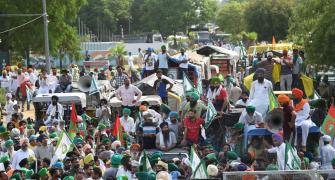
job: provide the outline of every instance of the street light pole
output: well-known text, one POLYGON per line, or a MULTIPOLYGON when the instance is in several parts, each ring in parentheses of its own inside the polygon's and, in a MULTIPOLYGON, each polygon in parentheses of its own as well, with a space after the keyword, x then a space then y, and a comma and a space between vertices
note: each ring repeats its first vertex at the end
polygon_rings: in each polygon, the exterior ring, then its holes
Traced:
POLYGON ((48 17, 46 7, 46 0, 42 0, 43 10, 44 29, 44 33, 45 47, 45 51, 46 67, 47 73, 49 73, 51 68, 51 66, 49 56, 49 47, 48 30, 48 17))

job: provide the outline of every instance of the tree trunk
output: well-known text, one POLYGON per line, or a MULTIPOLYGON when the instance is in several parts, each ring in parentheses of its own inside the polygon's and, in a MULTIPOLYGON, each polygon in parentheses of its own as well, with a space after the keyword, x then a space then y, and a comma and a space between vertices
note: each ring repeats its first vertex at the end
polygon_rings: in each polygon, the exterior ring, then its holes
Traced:
POLYGON ((62 50, 60 48, 59 53, 60 67, 60 71, 62 71, 62 50))
POLYGON ((27 63, 26 66, 27 64, 27 68, 30 64, 30 52, 28 47, 25 51, 27 63))

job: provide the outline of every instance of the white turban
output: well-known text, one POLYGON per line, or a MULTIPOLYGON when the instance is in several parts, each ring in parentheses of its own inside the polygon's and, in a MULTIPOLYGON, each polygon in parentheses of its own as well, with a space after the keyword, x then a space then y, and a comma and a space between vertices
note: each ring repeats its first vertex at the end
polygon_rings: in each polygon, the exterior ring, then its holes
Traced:
POLYGON ((160 171, 156 176, 156 180, 169 180, 170 178, 170 176, 168 172, 166 171, 160 171))
POLYGON ((117 150, 115 149, 119 146, 120 147, 121 146, 121 142, 117 140, 115 141, 111 144, 111 148, 114 150, 117 150))
POLYGON ((330 142, 331 141, 331 137, 328 135, 324 135, 323 137, 322 135, 322 140, 326 142, 330 142))
POLYGON ((188 158, 183 158, 182 161, 183 164, 187 166, 190 166, 191 164, 188 158))
POLYGON ((269 56, 273 57, 273 53, 271 52, 267 52, 267 58, 269 56))
POLYGON ((12 94, 11 93, 7 93, 6 96, 7 97, 11 99, 12 98, 12 94))
POLYGON ((213 177, 217 176, 218 172, 218 170, 217 166, 211 164, 207 166, 207 171, 208 175, 213 177))

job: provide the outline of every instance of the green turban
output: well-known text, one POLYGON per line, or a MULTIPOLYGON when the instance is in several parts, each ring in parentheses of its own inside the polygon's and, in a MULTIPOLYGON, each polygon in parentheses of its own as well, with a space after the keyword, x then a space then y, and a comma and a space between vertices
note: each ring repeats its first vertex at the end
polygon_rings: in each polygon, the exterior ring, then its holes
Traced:
POLYGON ((156 180, 156 174, 152 172, 138 172, 137 171, 136 176, 138 179, 139 180, 156 180))
POLYGON ((98 127, 99 132, 101 130, 103 130, 107 128, 106 125, 102 124, 99 124, 98 127))
POLYGON ((271 171, 278 170, 278 166, 275 164, 270 164, 266 167, 266 171, 271 171))
POLYGON ((33 125, 32 124, 28 124, 27 127, 27 129, 33 129, 33 125))
POLYGON ((238 129, 243 129, 244 128, 244 124, 242 123, 236 123, 233 127, 233 128, 238 129))
POLYGON ((213 77, 212 79, 211 77, 210 84, 215 84, 220 83, 220 78, 218 77, 213 77))
POLYGON ((101 143, 104 144, 109 144, 110 143, 110 139, 109 138, 106 138, 102 139, 101 143))
POLYGON ((227 154, 227 158, 230 160, 235 160, 239 157, 238 156, 234 151, 228 151, 227 154))
POLYGON ((169 106, 165 104, 161 104, 160 107, 160 111, 168 115, 171 111, 170 107, 169 106))
POLYGON ((21 168, 20 170, 25 174, 26 179, 30 179, 31 175, 34 173, 33 170, 29 170, 25 168, 21 168))
POLYGON ((49 137, 51 139, 56 138, 58 136, 56 132, 54 132, 50 134, 49 137))
POLYGON ((198 93, 194 92, 191 92, 190 95, 190 97, 194 99, 196 101, 198 101, 200 97, 199 97, 198 93))
POLYGON ((128 108, 123 108, 123 114, 127 114, 130 115, 131 114, 131 110, 128 108))
POLYGON ((14 145, 14 144, 13 140, 10 139, 5 142, 5 147, 8 148, 13 145, 14 145))
POLYGON ((4 163, 5 162, 10 161, 10 159, 8 155, 5 155, 0 158, 0 163, 4 163))
POLYGON ((166 50, 166 46, 164 45, 162 45, 161 48, 161 50, 166 50))
POLYGON ((74 177, 72 176, 67 176, 62 179, 64 180, 74 180, 74 177))
POLYGON ((80 138, 74 138, 73 142, 74 144, 83 143, 83 140, 80 138))
POLYGON ((154 164, 158 162, 163 155, 163 153, 159 151, 154 152, 151 156, 150 159, 149 158, 151 164, 154 164))
POLYGON ((7 131, 5 127, 4 126, 0 126, 0 133, 3 133, 7 131))
POLYGON ((111 163, 112 167, 117 168, 118 168, 121 163, 122 157, 122 155, 118 154, 114 154, 112 157, 111 163))
POLYGON ((10 180, 21 180, 22 178, 19 172, 18 172, 14 174, 10 177, 10 180))
POLYGON ((206 159, 211 160, 217 160, 216 154, 215 153, 211 153, 207 155, 206 154, 206 159))
POLYGON ((48 169, 47 168, 43 168, 41 169, 40 169, 38 173, 39 177, 43 177, 47 175, 48 171, 48 169))
POLYGON ((332 159, 331 163, 334 167, 335 165, 335 157, 334 159, 332 159))
POLYGON ((177 165, 173 163, 169 163, 168 166, 168 171, 172 172, 173 171, 179 171, 179 169, 177 165))
POLYGON ((246 110, 249 114, 249 112, 255 112, 255 106, 250 105, 246 107, 246 110))

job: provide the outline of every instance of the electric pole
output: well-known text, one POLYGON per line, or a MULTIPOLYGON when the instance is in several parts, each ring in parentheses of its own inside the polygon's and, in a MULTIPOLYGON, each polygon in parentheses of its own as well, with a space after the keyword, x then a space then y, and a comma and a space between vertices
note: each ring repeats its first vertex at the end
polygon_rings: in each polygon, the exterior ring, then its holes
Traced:
POLYGON ((48 17, 46 7, 46 0, 42 0, 43 8, 43 12, 44 28, 44 33, 45 47, 45 51, 46 67, 47 73, 49 73, 51 68, 51 66, 49 56, 49 47, 48 30, 48 17))

